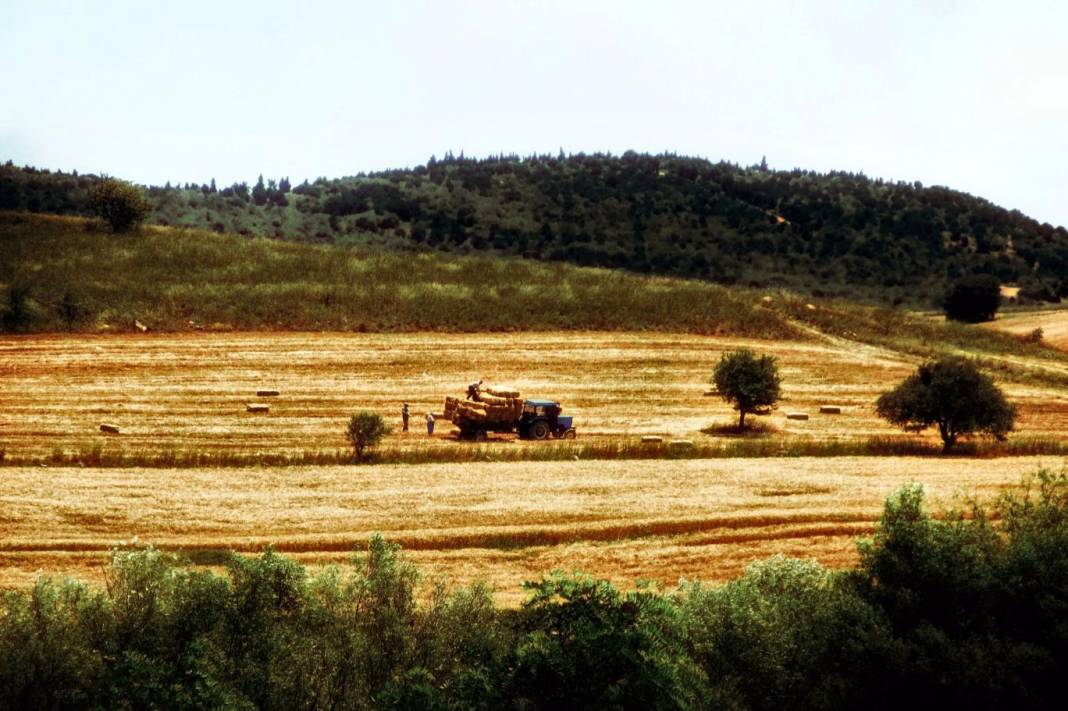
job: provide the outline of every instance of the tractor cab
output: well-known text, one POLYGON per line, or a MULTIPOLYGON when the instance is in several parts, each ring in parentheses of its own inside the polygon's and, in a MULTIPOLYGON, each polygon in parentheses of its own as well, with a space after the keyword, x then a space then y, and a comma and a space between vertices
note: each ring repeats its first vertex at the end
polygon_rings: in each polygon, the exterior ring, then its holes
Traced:
POLYGON ((528 439, 546 439, 550 437, 572 439, 576 436, 571 416, 561 416, 562 408, 558 402, 547 400, 528 400, 524 400, 522 415, 520 419, 518 430, 521 437, 528 439))

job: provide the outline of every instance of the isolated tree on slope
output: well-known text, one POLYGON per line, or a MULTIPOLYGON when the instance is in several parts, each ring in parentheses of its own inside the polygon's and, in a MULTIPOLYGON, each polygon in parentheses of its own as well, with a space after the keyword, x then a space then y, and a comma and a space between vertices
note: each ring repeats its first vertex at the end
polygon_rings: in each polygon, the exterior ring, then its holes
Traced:
POLYGON ((990 377, 981 373, 971 361, 956 356, 924 364, 893 390, 879 397, 876 408, 880 416, 907 431, 920 431, 937 424, 943 444, 943 452, 949 452, 960 436, 977 432, 991 435, 1001 441, 1013 427, 1017 409, 1008 403, 1003 394, 990 377))
POLYGON ((129 232, 146 219, 151 210, 151 204, 140 189, 127 182, 111 179, 105 179, 92 188, 89 195, 89 204, 96 214, 108 222, 114 232, 129 232))
POLYGON ((775 358, 766 354, 758 356, 748 348, 723 355, 714 370, 713 381, 721 397, 739 411, 739 431, 745 427, 745 418, 748 413, 763 414, 764 410, 773 406, 778 402, 781 392, 781 382, 775 358))

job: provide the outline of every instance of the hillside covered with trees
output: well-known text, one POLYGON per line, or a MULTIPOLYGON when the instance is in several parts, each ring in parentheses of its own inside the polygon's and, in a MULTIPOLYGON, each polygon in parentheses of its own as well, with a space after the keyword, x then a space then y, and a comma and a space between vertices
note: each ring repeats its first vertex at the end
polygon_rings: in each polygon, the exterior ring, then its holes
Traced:
MULTIPOLYGON (((219 187, 211 183, 146 188, 154 206, 149 222, 298 241, 468 253, 484 251, 758 287, 784 287, 812 293, 897 303, 928 304, 959 276, 984 273, 1021 286, 1023 298, 1052 301, 1068 295, 1068 232, 949 188, 871 179, 861 174, 770 170, 764 165, 746 167, 672 155, 627 154, 621 155, 500 156, 476 160, 450 154, 415 168, 293 184, 287 178, 219 187)), ((87 193, 98 177, 15 167, 10 163, 0 168, 0 209, 89 215, 87 193)))

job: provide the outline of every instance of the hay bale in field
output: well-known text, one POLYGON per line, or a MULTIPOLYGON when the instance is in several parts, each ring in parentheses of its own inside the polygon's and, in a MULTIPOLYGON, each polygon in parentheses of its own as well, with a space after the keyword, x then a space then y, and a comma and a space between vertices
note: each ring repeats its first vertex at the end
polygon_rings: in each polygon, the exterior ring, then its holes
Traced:
POLYGON ((718 390, 714 389, 710 390, 708 390, 703 393, 703 396, 707 397, 718 396, 719 394, 718 390))
POLYGON ((277 390, 258 390, 256 394, 259 397, 278 397, 281 393, 277 390))
POLYGON ((841 414, 842 410, 841 406, 831 405, 821 405, 819 408, 819 414, 841 414))
POLYGON ((118 426, 114 424, 106 423, 102 423, 99 427, 100 432, 110 434, 119 434, 120 430, 118 426))
POLYGON ((809 419, 809 415, 807 413, 799 412, 791 412, 786 415, 787 419, 792 420, 797 420, 804 421, 809 419))
POLYGON ((246 412, 253 413, 265 413, 269 412, 269 406, 265 404, 259 403, 246 403, 246 412))
POLYGON ((692 449, 694 446, 694 442, 691 440, 673 440, 668 443, 668 448, 675 450, 681 450, 692 449))
POLYGON ((657 436, 648 435, 641 437, 641 445, 659 445, 663 443, 663 437, 657 436))

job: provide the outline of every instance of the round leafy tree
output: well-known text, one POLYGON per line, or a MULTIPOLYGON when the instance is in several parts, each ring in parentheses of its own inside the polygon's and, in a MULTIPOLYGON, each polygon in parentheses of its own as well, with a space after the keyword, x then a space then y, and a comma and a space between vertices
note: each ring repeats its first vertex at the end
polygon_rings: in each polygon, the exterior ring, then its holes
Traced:
POLYGON ((991 275, 980 274, 964 277, 953 284, 946 293, 943 300, 943 307, 947 318, 951 320, 974 323, 993 320, 1001 300, 999 279, 991 275))
POLYGON ((354 449, 354 457, 357 462, 363 461, 368 452, 379 444, 384 436, 390 433, 391 429, 380 414, 362 410, 351 417, 347 429, 347 436, 354 449))
POLYGON ((90 206, 95 213, 109 223, 114 232, 125 232, 131 230, 146 219, 151 210, 151 204, 140 189, 127 182, 111 179, 106 179, 96 184, 91 190, 89 197, 90 206))
POLYGON ((1007 402, 1003 394, 990 377, 978 371, 974 363, 964 358, 952 357, 924 364, 893 390, 882 395, 877 402, 877 413, 886 420, 908 431, 921 431, 936 424, 944 446, 943 452, 949 451, 960 436, 975 433, 986 433, 1002 441, 1013 428, 1017 409, 1007 402))
POLYGON ((739 411, 739 429, 744 429, 746 414, 766 414, 767 410, 778 402, 781 392, 781 382, 775 357, 766 354, 758 356, 748 348, 723 355, 714 370, 713 381, 721 397, 739 411))

